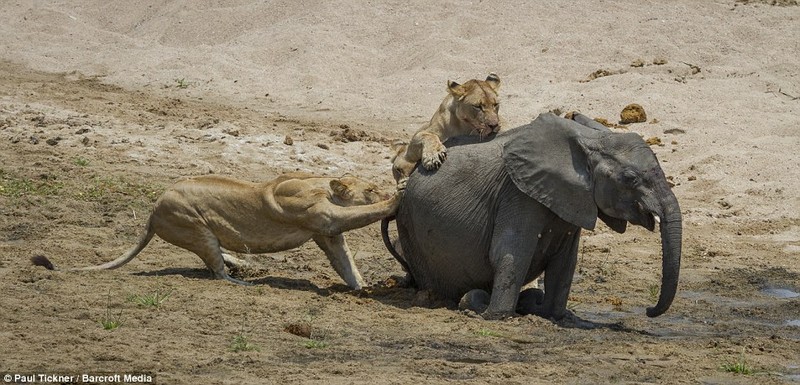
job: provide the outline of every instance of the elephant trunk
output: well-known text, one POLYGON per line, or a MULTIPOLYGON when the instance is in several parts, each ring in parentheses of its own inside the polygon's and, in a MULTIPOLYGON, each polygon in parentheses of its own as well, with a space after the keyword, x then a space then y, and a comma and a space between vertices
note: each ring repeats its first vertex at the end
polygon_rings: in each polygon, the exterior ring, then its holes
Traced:
POLYGON ((660 315, 667 311, 673 301, 677 291, 681 258, 682 238, 682 221, 680 209, 677 200, 670 191, 662 212, 660 228, 662 243, 662 281, 659 298, 657 304, 653 307, 647 308, 646 313, 648 317, 655 317, 660 315))

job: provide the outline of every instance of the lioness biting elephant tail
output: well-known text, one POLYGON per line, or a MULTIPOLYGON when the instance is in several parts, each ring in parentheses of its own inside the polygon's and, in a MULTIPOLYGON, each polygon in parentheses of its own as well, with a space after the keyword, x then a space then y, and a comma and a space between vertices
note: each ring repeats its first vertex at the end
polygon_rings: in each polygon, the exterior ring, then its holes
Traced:
MULTIPOLYGON (((214 277, 245 285, 250 283, 230 277, 225 270, 225 265, 240 266, 245 262, 225 253, 222 249, 243 253, 267 253, 287 250, 300 246, 311 238, 324 251, 335 270, 352 289, 361 289, 364 283, 342 233, 371 224, 396 213, 405 185, 398 185, 396 193, 387 199, 379 194, 374 184, 352 176, 338 178, 322 177, 293 172, 264 183, 253 183, 217 176, 192 177, 176 183, 159 198, 137 245, 117 259, 100 265, 67 269, 68 271, 114 269, 127 263, 140 253, 155 235, 172 244, 193 252, 201 258, 214 277)), ((36 256, 30 259, 33 264, 53 270, 58 270, 45 256, 36 256)))

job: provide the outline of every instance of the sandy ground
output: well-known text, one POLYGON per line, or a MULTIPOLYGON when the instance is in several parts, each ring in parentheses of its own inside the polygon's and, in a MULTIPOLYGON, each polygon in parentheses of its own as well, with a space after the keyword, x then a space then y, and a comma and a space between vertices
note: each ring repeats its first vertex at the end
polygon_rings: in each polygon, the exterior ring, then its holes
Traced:
POLYGON ((69 2, 9 1, 0 3, 0 304, 0 374, 148 374, 162 384, 270 383, 387 384, 464 382, 477 384, 622 383, 751 384, 800 383, 800 95, 800 8, 792 1, 617 1, 527 3, 522 1, 238 1, 196 2, 182 0, 151 3, 82 0, 69 2), (214 173, 256 181, 298 169, 326 175, 357 174, 392 190, 389 162, 391 140, 406 138, 431 115, 445 94, 445 81, 485 77, 491 71, 500 75, 504 127, 513 127, 549 110, 576 110, 614 122, 625 104, 641 103, 649 121, 620 128, 661 140, 652 146, 674 186, 684 214, 684 251, 678 298, 665 316, 648 320, 643 308, 653 303, 660 270, 659 236, 636 227, 619 236, 602 225, 583 237, 568 319, 557 323, 531 316, 488 322, 409 289, 392 287, 390 277, 403 273, 382 245, 377 224, 346 234, 369 290, 348 291, 315 245, 270 255, 243 256, 260 267, 237 275, 257 284, 246 288, 211 279, 197 256, 157 239, 135 261, 113 272, 58 273, 29 265, 31 255, 45 254, 62 266, 83 266, 112 260, 134 243, 159 192, 182 176, 214 173), (724 368, 743 363, 752 374, 736 374, 724 368), (104 330, 101 320, 122 320, 118 329, 104 330))

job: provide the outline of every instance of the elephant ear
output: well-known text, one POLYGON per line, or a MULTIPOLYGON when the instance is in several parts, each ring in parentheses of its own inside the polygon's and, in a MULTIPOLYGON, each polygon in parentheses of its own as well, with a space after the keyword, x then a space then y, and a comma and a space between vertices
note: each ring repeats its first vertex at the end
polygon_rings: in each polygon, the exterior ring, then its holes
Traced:
POLYGON ((598 213, 592 190, 593 186, 586 150, 580 139, 586 136, 597 136, 599 133, 576 122, 547 113, 541 115, 528 125, 515 132, 513 137, 506 142, 503 149, 503 160, 509 174, 516 186, 523 192, 547 207, 565 221, 585 229, 594 229, 598 213))

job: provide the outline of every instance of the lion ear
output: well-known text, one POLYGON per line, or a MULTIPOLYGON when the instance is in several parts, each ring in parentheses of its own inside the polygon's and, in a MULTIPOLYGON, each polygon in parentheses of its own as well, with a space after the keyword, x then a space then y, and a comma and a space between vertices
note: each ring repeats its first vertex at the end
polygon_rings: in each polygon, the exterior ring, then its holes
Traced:
POLYGON ((408 143, 404 141, 399 140, 395 140, 390 144, 390 148, 395 155, 396 156, 397 156, 405 151, 408 145, 408 143))
POLYGON ((330 181, 330 187, 333 192, 335 196, 343 200, 348 200, 352 198, 353 194, 352 190, 344 183, 338 179, 334 179, 330 181))
POLYGON ((448 80, 447 82, 448 92, 455 97, 461 97, 465 94, 462 85, 454 81, 448 80))
POLYGON ((498 75, 494 73, 491 73, 487 76, 486 81, 494 91, 498 91, 500 87, 501 81, 498 75))

